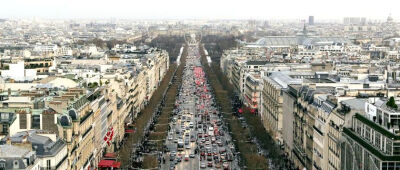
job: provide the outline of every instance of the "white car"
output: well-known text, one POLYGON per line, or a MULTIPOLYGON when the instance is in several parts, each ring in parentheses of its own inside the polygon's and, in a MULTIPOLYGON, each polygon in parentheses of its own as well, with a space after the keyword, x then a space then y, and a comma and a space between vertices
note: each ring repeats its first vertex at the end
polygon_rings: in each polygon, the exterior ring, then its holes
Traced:
POLYGON ((168 140, 173 140, 173 138, 174 137, 170 136, 169 135, 168 140))
POLYGON ((206 164, 205 163, 201 163, 200 167, 203 169, 207 168, 206 167, 206 164))

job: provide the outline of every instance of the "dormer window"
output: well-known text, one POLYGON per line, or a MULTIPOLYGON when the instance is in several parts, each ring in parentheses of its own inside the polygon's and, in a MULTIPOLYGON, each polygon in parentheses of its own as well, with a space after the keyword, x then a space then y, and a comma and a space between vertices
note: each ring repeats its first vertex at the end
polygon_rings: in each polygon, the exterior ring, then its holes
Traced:
POLYGON ((14 160, 13 165, 14 169, 19 169, 19 167, 18 160, 14 160))

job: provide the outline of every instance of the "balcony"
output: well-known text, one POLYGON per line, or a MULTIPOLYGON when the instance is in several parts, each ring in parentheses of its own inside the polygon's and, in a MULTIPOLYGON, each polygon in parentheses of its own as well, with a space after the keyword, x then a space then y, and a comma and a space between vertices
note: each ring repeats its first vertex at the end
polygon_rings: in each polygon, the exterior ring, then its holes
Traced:
POLYGON ((389 138, 395 140, 400 140, 400 136, 392 133, 376 123, 361 115, 357 113, 354 115, 354 119, 355 118, 363 123, 368 126, 372 128, 376 131, 389 138))
POLYGON ((91 111, 87 111, 85 115, 80 119, 80 124, 84 123, 90 116, 94 113, 93 110, 89 110, 91 111))
POLYGON ((383 161, 396 161, 400 160, 400 156, 397 156, 387 155, 379 151, 361 138, 351 130, 347 128, 343 128, 343 133, 350 138, 356 142, 371 153, 383 161))

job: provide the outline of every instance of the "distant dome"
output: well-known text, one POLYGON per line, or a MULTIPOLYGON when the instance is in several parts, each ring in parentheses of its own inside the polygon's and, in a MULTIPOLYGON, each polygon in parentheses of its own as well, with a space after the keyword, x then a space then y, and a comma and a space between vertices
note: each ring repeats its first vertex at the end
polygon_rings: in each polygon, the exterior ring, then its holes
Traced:
POLYGON ((60 125, 63 126, 71 126, 72 122, 71 124, 71 118, 70 117, 66 115, 62 115, 59 120, 60 125))
POLYGON ((68 111, 68 115, 73 119, 71 120, 77 120, 78 116, 75 110, 76 109, 72 109, 68 111))
POLYGON ((393 22, 393 19, 390 13, 387 19, 387 22, 393 22))

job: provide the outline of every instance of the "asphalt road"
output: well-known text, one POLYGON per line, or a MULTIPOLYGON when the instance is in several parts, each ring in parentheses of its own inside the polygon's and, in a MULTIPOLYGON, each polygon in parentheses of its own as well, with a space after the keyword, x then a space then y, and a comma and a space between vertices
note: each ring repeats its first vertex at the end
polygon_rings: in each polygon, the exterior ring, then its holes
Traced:
POLYGON ((222 120, 218 115, 218 110, 214 107, 213 98, 209 88, 211 88, 207 82, 200 63, 200 56, 198 46, 190 46, 189 48, 184 71, 182 85, 178 96, 176 102, 177 107, 174 111, 175 115, 170 123, 170 130, 166 140, 166 145, 170 151, 163 154, 165 161, 161 166, 161 169, 193 170, 200 169, 238 169, 237 160, 233 155, 234 151, 231 142, 231 138, 225 130, 222 120), (178 151, 178 142, 183 142, 183 149, 178 151), (181 161, 178 161, 180 156, 181 161), (230 156, 232 160, 228 159, 230 156))

